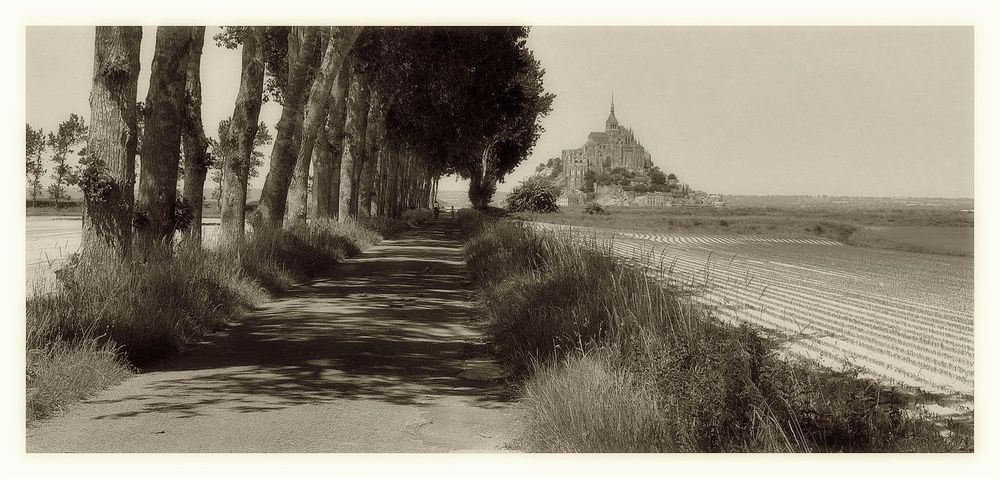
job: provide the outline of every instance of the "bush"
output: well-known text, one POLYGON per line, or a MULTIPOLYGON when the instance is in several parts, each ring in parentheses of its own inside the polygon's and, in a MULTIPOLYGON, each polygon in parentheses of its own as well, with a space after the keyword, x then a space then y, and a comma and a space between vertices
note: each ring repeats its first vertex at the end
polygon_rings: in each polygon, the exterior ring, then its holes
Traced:
POLYGON ((554 212, 558 210, 557 199, 560 193, 550 179, 538 175, 528 178, 515 188, 507 198, 507 210, 511 212, 554 212))
POLYGON ((596 203, 590 203, 585 206, 584 212, 589 215, 609 215, 610 213, 603 208, 600 204, 596 203))

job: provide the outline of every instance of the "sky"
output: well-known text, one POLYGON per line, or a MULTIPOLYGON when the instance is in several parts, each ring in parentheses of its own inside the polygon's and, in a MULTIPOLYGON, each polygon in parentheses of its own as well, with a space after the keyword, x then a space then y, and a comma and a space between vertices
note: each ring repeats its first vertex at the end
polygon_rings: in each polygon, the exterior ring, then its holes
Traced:
MULTIPOLYGON (((973 197, 973 117, 974 107, 973 30, 969 27, 533 27, 527 43, 546 71, 545 88, 556 95, 552 113, 541 121, 545 129, 531 156, 506 179, 505 190, 531 174, 537 165, 567 149, 583 146, 589 132, 603 130, 613 91, 618 121, 633 129, 658 166, 696 189, 713 193, 764 195, 772 194, 973 197)), ((93 27, 28 27, 27 32, 27 123, 49 131, 73 112, 89 117, 88 99, 93 62, 93 27)), ((202 63, 203 115, 208 135, 215 136, 218 121, 231 115, 239 81, 240 51, 218 48, 210 38, 218 29, 209 27, 202 63)), ((156 28, 145 27, 142 45, 139 99, 145 98, 156 28)), ((267 103, 260 118, 273 128, 280 115, 280 105, 267 103)), ((464 189, 466 182, 442 179, 441 190, 464 189)), ((260 188, 267 165, 250 186, 260 188)))

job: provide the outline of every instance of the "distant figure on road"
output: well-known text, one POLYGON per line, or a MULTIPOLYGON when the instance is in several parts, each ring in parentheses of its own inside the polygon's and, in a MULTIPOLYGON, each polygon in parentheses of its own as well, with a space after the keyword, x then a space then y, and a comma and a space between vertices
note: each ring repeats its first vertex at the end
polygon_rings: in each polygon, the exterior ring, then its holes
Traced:
POLYGON ((440 207, 437 201, 435 201, 433 207, 433 215, 435 219, 438 219, 440 212, 440 207))
POLYGON ((451 219, 454 219, 455 217, 455 212, 453 204, 451 207, 450 205, 450 211, 451 219))

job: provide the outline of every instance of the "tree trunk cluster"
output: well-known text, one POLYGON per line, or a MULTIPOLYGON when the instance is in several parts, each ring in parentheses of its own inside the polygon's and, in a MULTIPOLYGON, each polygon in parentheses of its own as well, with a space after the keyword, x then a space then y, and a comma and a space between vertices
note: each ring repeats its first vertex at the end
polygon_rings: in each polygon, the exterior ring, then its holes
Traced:
MULTIPOLYGON (((247 184, 263 95, 267 27, 246 27, 241 30, 242 57, 241 78, 226 146, 215 157, 210 151, 201 116, 202 94, 200 67, 205 34, 205 27, 161 27, 157 29, 149 90, 143 107, 143 132, 138 129, 136 98, 141 27, 97 27, 92 97, 92 122, 88 153, 99 167, 97 193, 85 206, 85 244, 110 244, 129 255, 134 247, 144 258, 170 253, 175 229, 182 228, 184 242, 200 246, 204 183, 208 169, 214 161, 222 164, 221 243, 236 244, 243 240, 247 219, 247 184), (141 156, 138 194, 133 198, 136 153, 141 156), (184 180, 178 197, 178 180, 184 180), (136 148, 141 133, 141 152, 136 148)), ((293 27, 288 34, 287 75, 282 92, 282 111, 259 204, 249 219, 255 230, 295 229, 306 225, 311 213, 315 219, 340 221, 375 216, 399 216, 407 209, 431 207, 435 199, 438 176, 405 146, 390 142, 386 122, 387 99, 366 77, 362 62, 352 50, 364 27, 293 27)))

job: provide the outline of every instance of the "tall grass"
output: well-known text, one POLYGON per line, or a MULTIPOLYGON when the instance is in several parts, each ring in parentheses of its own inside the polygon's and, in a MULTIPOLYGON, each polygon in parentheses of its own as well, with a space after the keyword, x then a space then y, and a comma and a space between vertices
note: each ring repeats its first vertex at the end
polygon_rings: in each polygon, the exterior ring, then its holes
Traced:
POLYGON ((500 361, 525 380, 525 403, 529 411, 528 440, 538 450, 611 452, 644 451, 782 452, 790 451, 935 451, 971 448, 971 433, 942 436, 935 425, 908 412, 905 395, 846 370, 840 371, 805 362, 789 362, 779 359, 777 344, 749 325, 732 326, 716 321, 709 312, 635 268, 615 260, 609 251, 550 234, 538 233, 516 222, 484 222, 479 223, 478 232, 465 245, 465 257, 479 289, 489 336, 500 361))
POLYGON ((198 248, 181 248, 168 258, 146 261, 136 258, 123 258, 111 251, 97 248, 75 256, 57 272, 58 283, 48 286, 38 285, 33 296, 27 300, 27 416, 29 421, 50 415, 67 403, 86 396, 127 376, 135 366, 142 366, 170 354, 195 337, 217 329, 275 293, 333 268, 340 260, 356 254, 381 240, 381 235, 357 222, 314 222, 299 230, 251 234, 243 243, 211 251, 198 248))

